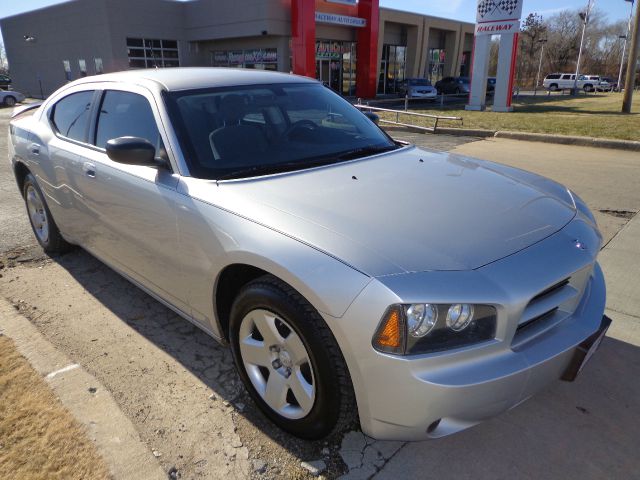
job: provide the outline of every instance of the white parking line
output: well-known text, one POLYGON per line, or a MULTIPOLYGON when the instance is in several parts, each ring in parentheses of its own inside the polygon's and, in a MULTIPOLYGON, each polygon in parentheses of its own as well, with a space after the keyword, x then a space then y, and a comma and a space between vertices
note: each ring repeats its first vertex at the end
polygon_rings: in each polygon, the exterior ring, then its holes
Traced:
POLYGON ((52 372, 46 375, 45 379, 51 379, 58 375, 59 374, 65 373, 69 371, 73 370, 79 367, 79 365, 77 364, 71 364, 58 370, 52 372))

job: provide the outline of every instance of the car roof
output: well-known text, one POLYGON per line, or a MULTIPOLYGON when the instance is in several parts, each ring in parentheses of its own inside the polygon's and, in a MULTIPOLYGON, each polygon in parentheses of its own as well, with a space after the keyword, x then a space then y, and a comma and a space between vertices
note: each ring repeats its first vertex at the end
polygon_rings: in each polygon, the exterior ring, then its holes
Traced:
POLYGON ((277 72, 260 70, 210 67, 180 67, 174 68, 131 70, 87 77, 71 82, 75 85, 97 82, 112 82, 142 84, 153 83, 161 85, 165 90, 175 91, 217 87, 282 83, 319 83, 315 80, 305 77, 277 72))

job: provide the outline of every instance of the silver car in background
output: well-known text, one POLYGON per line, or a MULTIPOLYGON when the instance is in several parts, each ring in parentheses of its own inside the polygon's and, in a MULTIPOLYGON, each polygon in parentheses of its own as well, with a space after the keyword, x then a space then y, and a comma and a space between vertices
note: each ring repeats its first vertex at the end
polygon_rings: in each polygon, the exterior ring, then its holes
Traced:
POLYGON ((78 244, 157 299, 222 342, 230 344, 240 377, 260 409, 282 429, 303 438, 320 438, 358 422, 364 432, 377 438, 411 440, 442 437, 466 428, 520 404, 553 381, 574 379, 606 332, 604 276, 596 260, 602 241, 591 212, 577 195, 551 180, 503 165, 447 154, 434 153, 397 143, 349 103, 311 79, 270 72, 197 68, 135 71, 84 78, 64 86, 37 108, 17 111, 10 125, 10 158, 36 237, 46 252, 61 252, 78 244))

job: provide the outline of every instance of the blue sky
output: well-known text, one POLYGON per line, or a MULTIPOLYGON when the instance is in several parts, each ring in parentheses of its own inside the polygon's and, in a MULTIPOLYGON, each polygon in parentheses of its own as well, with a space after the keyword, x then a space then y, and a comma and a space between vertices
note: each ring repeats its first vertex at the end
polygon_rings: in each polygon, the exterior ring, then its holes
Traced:
MULTIPOLYGON (((475 21, 475 8, 478 0, 380 0, 382 6, 468 21, 475 21)), ((587 0, 525 0, 523 17, 530 12, 536 12, 546 16, 565 9, 585 8, 587 0)), ((3 5, 0 9, 0 17, 8 16, 60 2, 60 0, 0 0, 3 5)), ((628 18, 630 4, 623 0, 596 0, 596 6, 602 11, 606 11, 610 20, 624 19, 628 18)))

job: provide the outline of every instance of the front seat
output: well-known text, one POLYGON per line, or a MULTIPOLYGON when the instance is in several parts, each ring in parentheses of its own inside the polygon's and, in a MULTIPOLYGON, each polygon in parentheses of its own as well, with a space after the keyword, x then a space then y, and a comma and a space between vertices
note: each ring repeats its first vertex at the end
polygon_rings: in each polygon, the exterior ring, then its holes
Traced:
POLYGON ((259 126, 243 124, 241 122, 247 111, 243 96, 232 94, 224 97, 221 102, 219 112, 219 117, 222 122, 223 126, 213 131, 209 136, 210 144, 215 160, 235 165, 239 165, 256 163, 254 156, 265 152, 268 144, 264 133, 259 126))

